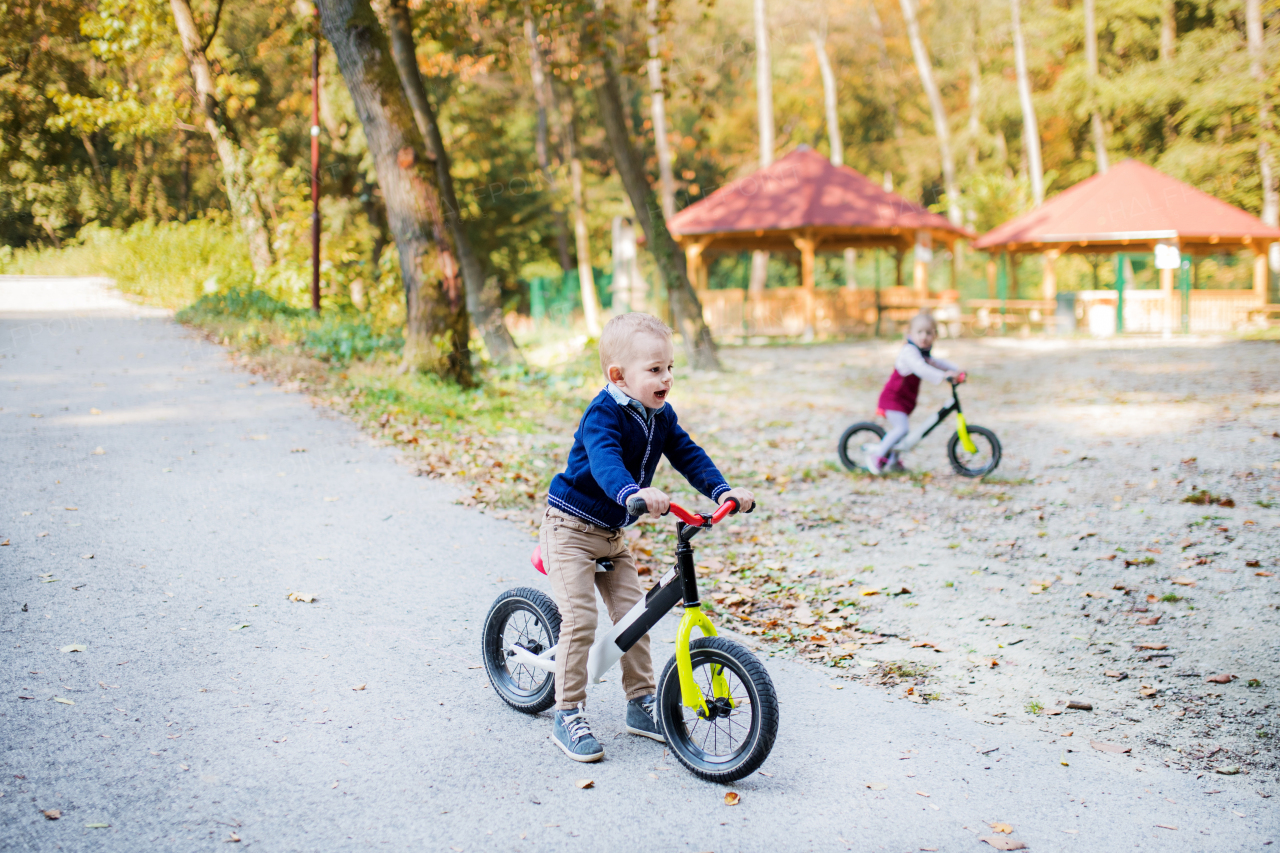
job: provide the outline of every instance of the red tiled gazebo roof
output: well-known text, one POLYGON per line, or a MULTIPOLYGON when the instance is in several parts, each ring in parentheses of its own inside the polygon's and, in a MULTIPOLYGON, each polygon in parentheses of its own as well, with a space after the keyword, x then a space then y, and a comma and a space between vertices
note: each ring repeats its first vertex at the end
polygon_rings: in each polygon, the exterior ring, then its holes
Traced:
POLYGON ((974 241, 973 248, 1000 251, 1042 251, 1049 248, 1079 252, 1104 252, 1142 249, 1162 240, 1178 240, 1185 252, 1208 253, 1249 246, 1260 252, 1272 241, 1280 239, 1280 229, 1270 227, 1252 215, 1194 187, 1135 160, 1125 160, 1106 173, 1093 176, 1069 188, 1036 209, 1001 225, 974 241))
POLYGON ((912 246, 916 231, 925 230, 941 242, 952 243, 956 238, 974 236, 968 231, 953 225, 948 219, 883 188, 850 167, 832 165, 828 159, 804 145, 770 165, 725 186, 676 214, 669 222, 670 231, 683 243, 707 240, 709 248, 739 249, 752 248, 792 248, 790 235, 809 232, 823 249, 884 245, 912 246))

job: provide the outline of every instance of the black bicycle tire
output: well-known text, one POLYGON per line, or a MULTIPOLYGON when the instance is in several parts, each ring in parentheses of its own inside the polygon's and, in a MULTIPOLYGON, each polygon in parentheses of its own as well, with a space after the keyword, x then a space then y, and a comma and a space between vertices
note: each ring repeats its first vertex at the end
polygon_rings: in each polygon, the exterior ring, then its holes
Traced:
POLYGON ((993 472, 998 466, 1002 457, 1002 447, 994 432, 984 427, 973 425, 967 425, 967 431, 972 435, 980 435, 989 440, 992 450, 992 459, 990 464, 980 469, 970 469, 960 463, 958 456, 958 448, 960 440, 958 431, 951 436, 947 448, 948 456, 953 469, 958 475, 970 478, 976 478, 985 476, 993 472))
POLYGON ((542 591, 527 586, 506 591, 495 600, 486 615, 482 631, 482 656, 487 674, 496 694, 513 709, 529 714, 539 714, 555 705, 555 678, 553 673, 536 692, 525 698, 509 690, 500 672, 506 673, 505 652, 501 644, 507 615, 522 603, 535 611, 545 624, 552 644, 558 643, 561 618, 555 602, 542 591))
POLYGON ((697 638, 690 643, 691 660, 695 668, 703 657, 719 658, 722 663, 732 668, 749 692, 753 714, 750 730, 751 745, 730 763, 712 765, 696 760, 688 746, 688 731, 672 717, 672 709, 682 706, 678 670, 674 655, 667 663, 658 682, 656 713, 670 751, 683 766, 697 777, 709 782, 730 783, 746 777, 757 770, 768 757, 776 739, 779 722, 779 710, 776 692, 766 669, 756 656, 739 643, 717 636, 697 638))
MULTIPOLYGON (((859 431, 869 431, 877 435, 879 439, 883 439, 885 434, 884 428, 873 422, 858 422, 847 428, 842 434, 839 440, 837 451, 841 462, 848 471, 867 471, 867 468, 856 459, 849 456, 848 451, 848 441, 859 431)), ((859 446, 858 450, 860 455, 861 451, 859 446)))

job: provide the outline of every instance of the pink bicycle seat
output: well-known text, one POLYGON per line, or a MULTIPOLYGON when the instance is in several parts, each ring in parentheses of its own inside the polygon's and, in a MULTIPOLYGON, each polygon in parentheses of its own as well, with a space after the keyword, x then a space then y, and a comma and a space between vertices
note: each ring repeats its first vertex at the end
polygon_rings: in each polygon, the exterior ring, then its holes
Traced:
POLYGON ((547 572, 543 562, 540 545, 537 545, 532 553, 530 560, 534 568, 539 572, 546 576, 547 572))

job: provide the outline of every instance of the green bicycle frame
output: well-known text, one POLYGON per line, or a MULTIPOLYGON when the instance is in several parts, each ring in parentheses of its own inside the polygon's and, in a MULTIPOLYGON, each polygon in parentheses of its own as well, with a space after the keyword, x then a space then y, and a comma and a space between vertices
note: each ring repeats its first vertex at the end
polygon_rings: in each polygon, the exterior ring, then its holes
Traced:
MULTIPOLYGON (((704 637, 717 636, 716 628, 701 608, 696 585, 696 574, 692 548, 689 541, 699 528, 691 527, 681 522, 678 526, 677 565, 684 594, 684 613, 677 632, 675 655, 683 704, 705 717, 710 714, 704 693, 693 677, 690 647, 692 631, 696 627, 704 637)), ((727 699, 732 704, 729 687, 720 665, 712 665, 712 686, 714 697, 727 699)))

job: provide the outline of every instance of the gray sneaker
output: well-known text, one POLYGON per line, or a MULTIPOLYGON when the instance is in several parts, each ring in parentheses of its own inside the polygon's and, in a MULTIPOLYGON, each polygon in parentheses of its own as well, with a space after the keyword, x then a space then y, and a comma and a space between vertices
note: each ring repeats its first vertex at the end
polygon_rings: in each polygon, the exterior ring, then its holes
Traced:
POLYGON ((556 710, 553 727, 553 738, 557 745, 572 759, 579 762, 593 762, 601 760, 604 756, 604 750, 591 732, 584 711, 579 708, 569 710, 556 710))
POLYGON ((656 700, 654 695, 650 694, 629 701, 627 705, 626 724, 626 730, 630 733, 650 738, 661 743, 665 743, 665 739, 656 720, 656 700))

